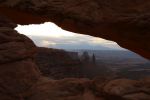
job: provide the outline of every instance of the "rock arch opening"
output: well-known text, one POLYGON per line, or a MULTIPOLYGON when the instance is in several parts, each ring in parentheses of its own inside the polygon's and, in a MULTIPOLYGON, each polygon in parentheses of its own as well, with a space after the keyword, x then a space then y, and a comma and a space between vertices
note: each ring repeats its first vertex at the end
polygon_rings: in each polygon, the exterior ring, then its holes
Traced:
POLYGON ((149 72, 149 68, 146 66, 150 66, 150 62, 147 60, 132 52, 122 48, 116 43, 112 41, 105 40, 97 37, 93 37, 88 35, 84 35, 67 31, 64 30, 55 24, 50 22, 47 22, 43 24, 19 25, 14 29, 18 31, 18 32, 27 36, 31 39, 33 40, 33 41, 38 47, 36 58, 36 62, 44 76, 50 77, 54 79, 71 78, 88 78, 92 79, 99 76, 103 77, 108 76, 112 78, 120 77, 121 78, 139 79, 147 76, 149 72), (144 66, 140 68, 139 69, 140 66, 144 66), (122 68, 119 67, 122 66, 122 68))
MULTIPOLYGON (((14 29, 17 25, 9 20, 1 16, 0 21, 0 68, 3 70, 0 70, 0 99, 5 100, 44 100, 51 99, 60 100, 65 99, 63 100, 79 99, 83 100, 87 99, 92 100, 97 100, 101 99, 106 100, 119 100, 141 98, 141 100, 149 100, 149 92, 147 92, 147 90, 149 86, 149 78, 145 78, 141 80, 118 79, 114 80, 110 80, 103 78, 97 78, 93 80, 91 80, 83 78, 71 78, 58 80, 54 80, 51 78, 45 77, 38 68, 37 64, 35 63, 35 59, 36 51, 38 51, 37 47, 35 45, 29 38, 22 34, 20 34, 16 31, 14 29), (132 88, 132 94, 131 92, 128 88, 132 88), (121 86, 122 90, 119 90, 121 86)), ((87 64, 87 57, 84 57, 86 62, 87 64)), ((56 73, 52 73, 56 75, 58 74, 56 73)), ((75 69, 70 68, 73 70, 75 69)), ((64 75, 59 75, 62 76, 64 75)))
MULTIPOLYGON (((38 69, 34 61, 34 57, 36 53, 37 48, 33 42, 27 37, 23 35, 19 34, 14 29, 17 25, 15 24, 26 24, 41 23, 47 21, 51 21, 55 23, 64 29, 79 33, 100 37, 117 42, 121 46, 125 48, 129 49, 149 59, 150 57, 150 34, 149 36, 150 26, 149 18, 150 1, 148 0, 93 0, 0 0, 0 14, 6 16, 8 19, 0 17, 0 68, 3 70, 0 70, 0 99, 5 100, 45 100, 49 99, 62 100, 62 99, 67 100, 79 100, 77 99, 86 100, 118 100, 125 100, 123 99, 132 100, 150 100, 149 91, 150 83, 148 78, 137 80, 120 79, 114 80, 96 79, 92 80, 84 79, 71 79, 53 80, 43 76, 38 69), (11 21, 7 19, 13 20, 11 21)), ((131 72, 134 70, 130 70, 131 72)))
POLYGON ((21 25, 17 25, 19 26, 14 29, 16 30, 20 33, 25 35, 29 37, 34 41, 37 46, 44 47, 54 48, 63 49, 86 49, 103 50, 126 50, 122 48, 116 43, 112 41, 106 40, 101 38, 95 37, 89 35, 85 35, 77 33, 75 33, 64 30, 55 24, 50 22, 47 22, 43 24, 21 25))

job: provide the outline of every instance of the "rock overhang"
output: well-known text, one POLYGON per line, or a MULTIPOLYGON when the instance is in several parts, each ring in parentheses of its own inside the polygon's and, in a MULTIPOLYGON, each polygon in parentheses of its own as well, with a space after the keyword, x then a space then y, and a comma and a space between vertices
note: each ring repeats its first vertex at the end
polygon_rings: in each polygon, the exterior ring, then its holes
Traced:
POLYGON ((8 17, 16 23, 21 24, 32 24, 37 23, 35 24, 42 23, 48 21, 54 22, 55 23, 59 26, 66 30, 67 30, 83 34, 86 34, 99 37, 117 42, 119 45, 123 47, 133 51, 147 58, 150 58, 150 33, 149 35, 150 27, 150 11, 149 13, 150 7, 150 1, 148 0, 132 0, 134 1, 129 0, 123 1, 125 0, 113 0, 115 1, 108 0, 102 1, 104 0, 68 0, 70 1, 64 0, 46 0, 42 1, 38 0, 7 0, 3 1, 1 0, 0 4, 1 10, 0 8, 0 13, 8 17))

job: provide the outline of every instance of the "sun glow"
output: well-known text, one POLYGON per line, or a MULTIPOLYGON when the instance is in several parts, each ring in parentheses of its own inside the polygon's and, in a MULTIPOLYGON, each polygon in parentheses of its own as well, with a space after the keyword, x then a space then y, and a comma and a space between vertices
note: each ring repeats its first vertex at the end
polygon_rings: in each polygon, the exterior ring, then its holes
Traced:
POLYGON ((76 34, 68 31, 66 31, 62 29, 56 25, 52 23, 48 22, 46 22, 46 23, 38 25, 32 24, 34 25, 23 25, 25 26, 18 25, 18 27, 16 29, 19 33, 24 34, 30 36, 39 36, 54 37, 58 37, 56 38, 63 37, 70 37, 75 35, 76 34))
POLYGON ((79 49, 77 48, 84 49, 103 49, 111 49, 109 48, 116 49, 121 49, 117 44, 117 43, 100 38, 94 37, 87 35, 79 34, 67 31, 64 30, 59 27, 53 23, 49 22, 47 22, 43 24, 21 25, 18 25, 18 27, 16 27, 16 30, 21 34, 27 35, 28 37, 32 39, 37 46, 44 47, 56 48, 67 49, 79 49))

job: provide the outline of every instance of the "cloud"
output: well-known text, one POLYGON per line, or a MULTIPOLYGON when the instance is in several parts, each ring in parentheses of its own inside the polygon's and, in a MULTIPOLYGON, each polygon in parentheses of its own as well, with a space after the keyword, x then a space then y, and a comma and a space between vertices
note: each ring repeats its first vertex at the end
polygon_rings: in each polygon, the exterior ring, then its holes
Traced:
MULTIPOLYGON (((91 49, 95 50, 93 49, 100 50, 121 50, 123 49, 116 44, 116 43, 105 41, 103 39, 103 42, 95 42, 91 41, 93 40, 91 36, 90 38, 86 36, 84 37, 76 37, 68 38, 70 37, 58 38, 51 37, 37 36, 29 36, 34 42, 37 46, 44 47, 56 48, 63 49, 91 49)), ((93 37, 94 39, 96 38, 94 37, 93 37)))
POLYGON ((94 37, 88 35, 84 35, 70 32, 63 30, 59 27, 52 23, 48 22, 49 23, 46 23, 38 25, 29 25, 24 26, 18 25, 19 26, 15 29, 22 34, 24 34, 31 38, 37 46, 44 47, 56 48, 65 49, 85 49, 108 50, 113 50, 117 49, 118 50, 122 50, 122 48, 121 47, 117 45, 117 43, 100 38, 94 37))
POLYGON ((36 44, 42 47, 47 47, 56 45, 56 43, 54 42, 49 41, 45 40, 41 40, 43 41, 39 42, 39 44, 36 44))

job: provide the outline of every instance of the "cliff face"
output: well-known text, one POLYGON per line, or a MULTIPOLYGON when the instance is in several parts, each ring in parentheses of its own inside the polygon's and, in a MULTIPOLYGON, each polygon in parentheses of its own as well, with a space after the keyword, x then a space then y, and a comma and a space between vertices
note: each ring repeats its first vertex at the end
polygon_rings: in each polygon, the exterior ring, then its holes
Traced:
POLYGON ((16 24, 13 23, 6 19, 2 17, 0 19, 0 70, 0 99, 3 100, 19 100, 22 98, 21 94, 22 94, 26 91, 37 81, 40 76, 40 73, 37 68, 34 62, 33 61, 33 56, 35 55, 36 51, 36 47, 32 41, 28 38, 25 36, 20 34, 13 30, 14 27, 16 27, 16 24))
POLYGON ((8 17, 18 24, 26 24, 41 23, 47 21, 51 21, 55 23, 64 29, 71 31, 76 32, 83 34, 87 34, 115 41, 121 46, 128 49, 140 54, 145 57, 150 58, 150 46, 149 42, 150 34, 149 36, 150 26, 150 11, 149 13, 150 7, 150 1, 148 0, 104 0, 68 0, 14 0, 1 0, 0 3, 0 13, 8 17))
POLYGON ((37 64, 40 70, 43 75, 49 77, 53 79, 59 79, 72 77, 76 78, 83 77, 83 68, 82 64, 79 59, 80 58, 76 59, 75 60, 72 56, 74 55, 70 55, 70 53, 66 51, 62 50, 49 48, 44 48, 40 47, 37 49, 37 53, 35 57, 35 61, 37 64))
POLYGON ((85 78, 92 79, 96 77, 100 76, 104 78, 108 76, 111 76, 110 78, 115 78, 113 77, 112 77, 112 73, 110 69, 109 70, 103 62, 102 62, 99 64, 94 63, 91 60, 90 55, 88 60, 84 59, 84 61, 81 56, 79 56, 77 52, 73 52, 57 49, 48 48, 38 47, 36 56, 35 57, 35 61, 38 67, 43 75, 48 77, 52 79, 56 79, 73 78, 85 78))

